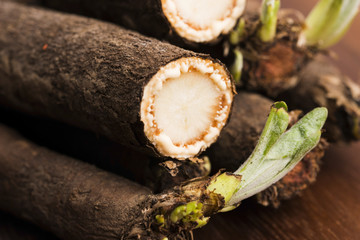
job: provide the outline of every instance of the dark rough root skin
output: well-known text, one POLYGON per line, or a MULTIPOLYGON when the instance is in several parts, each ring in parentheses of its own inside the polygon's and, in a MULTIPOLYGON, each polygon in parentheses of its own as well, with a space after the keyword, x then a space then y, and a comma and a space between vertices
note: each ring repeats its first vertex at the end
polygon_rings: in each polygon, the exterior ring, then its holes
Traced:
POLYGON ((257 32, 260 26, 259 14, 249 14, 244 16, 247 26, 245 30, 246 34, 237 47, 242 51, 244 59, 244 64, 242 76, 242 81, 240 87, 244 88, 248 90, 253 90, 264 93, 269 96, 274 96, 293 86, 297 83, 296 75, 316 53, 316 49, 300 48, 297 45, 299 35, 302 29, 302 22, 286 16, 279 18, 277 28, 276 36, 273 42, 267 43, 262 42, 257 36, 257 32))
MULTIPOLYGON (((205 153, 211 159, 213 172, 223 167, 229 171, 235 171, 250 155, 254 148, 265 125, 268 113, 274 101, 257 94, 244 92, 240 92, 234 97, 233 110, 228 125, 224 128, 217 142, 212 145, 205 153)), ((323 156, 326 149, 324 144, 325 140, 322 140, 322 143, 305 156, 305 160, 315 167, 311 171, 311 183, 317 175, 312 173, 318 171, 318 163, 323 156)), ((294 188, 293 183, 289 181, 280 183, 283 189, 287 190, 287 196, 291 197, 307 187, 309 183, 309 178, 305 176, 297 179, 297 186, 304 186, 301 188, 294 188)), ((297 172, 304 173, 308 173, 308 164, 302 164, 303 159, 298 166, 284 177, 286 179, 292 178, 291 175, 297 175, 297 172)), ((290 125, 292 125, 300 118, 301 110, 290 111, 290 125)), ((264 195, 274 195, 271 186, 270 190, 265 190, 264 195)), ((273 197, 274 201, 285 199, 282 195, 277 199, 278 195, 273 197)))
POLYGON ((304 159, 299 162, 291 172, 290 172, 283 178, 265 190, 256 195, 257 201, 261 204, 265 206, 272 206, 276 208, 279 207, 282 200, 287 200, 295 197, 301 194, 304 189, 308 188, 310 184, 315 183, 317 175, 320 169, 321 160, 328 145, 326 140, 322 139, 318 146, 305 156, 304 159))
POLYGON ((92 166, 48 150, 33 144, 1 124, 0 129, 0 209, 32 222, 54 233, 59 237, 63 239, 130 239, 135 236, 135 232, 146 232, 144 225, 145 220, 141 211, 147 204, 151 192, 146 188, 120 177, 107 173, 92 166))
POLYGON ((2 51, 0 51, 0 105, 15 109, 31 114, 44 116, 59 120, 94 132, 103 135, 128 147, 145 152, 149 154, 156 155, 154 148, 144 135, 143 124, 140 120, 140 106, 144 87, 160 68, 173 61, 183 57, 192 57, 209 58, 208 55, 194 53, 113 25, 91 19, 49 11, 7 2, 1 2, 0 8, 0 44, 2 51))

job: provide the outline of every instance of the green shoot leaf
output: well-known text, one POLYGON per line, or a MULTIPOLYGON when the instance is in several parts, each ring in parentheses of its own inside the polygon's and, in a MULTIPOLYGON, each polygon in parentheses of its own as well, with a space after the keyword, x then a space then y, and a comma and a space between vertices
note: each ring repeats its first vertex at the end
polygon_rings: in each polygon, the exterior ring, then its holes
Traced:
POLYGON ((333 45, 339 41, 343 36, 346 32, 350 26, 352 21, 358 12, 359 10, 360 0, 320 0, 318 3, 310 13, 306 20, 306 28, 302 34, 301 41, 308 46, 316 46, 321 49, 327 48, 333 45))
POLYGON ((203 204, 199 202, 195 201, 193 201, 183 205, 181 205, 176 208, 171 212, 170 217, 170 221, 174 223, 177 223, 181 221, 184 224, 190 224, 196 223, 196 227, 194 228, 199 228, 203 226, 208 222, 209 218, 210 217, 204 217, 203 214, 202 207, 203 209, 203 204))
MULTIPOLYGON (((266 146, 267 151, 256 152, 249 158, 252 163, 250 168, 248 160, 234 173, 242 175, 241 183, 238 191, 233 195, 228 204, 229 205, 236 205, 241 201, 267 188, 282 178, 310 151, 318 144, 321 136, 321 130, 327 118, 327 108, 316 108, 301 119, 289 130, 277 138, 276 142, 268 141, 271 147, 266 146)), ((273 121, 277 122, 275 117, 273 120, 268 120, 269 125, 273 121)), ((258 145, 263 145, 261 138, 258 145)))
POLYGON ((267 154, 267 153, 273 145, 278 139, 286 130, 288 126, 289 122, 289 116, 287 112, 287 106, 285 102, 276 102, 271 109, 269 116, 262 133, 260 137, 259 141, 253 152, 247 160, 246 162, 241 165, 239 169, 234 172, 236 174, 240 174, 243 178, 248 179, 251 177, 252 172, 256 170, 261 162, 263 156, 267 154), (247 174, 249 173, 251 174, 248 177, 247 174))
POLYGON ((231 32, 229 38, 230 44, 234 45, 238 45, 242 39, 245 34, 245 19, 243 18, 241 18, 238 23, 234 30, 231 32))
POLYGON ((235 84, 239 85, 241 80, 241 76, 243 65, 243 56, 241 52, 238 48, 235 48, 233 52, 234 52, 235 58, 235 60, 233 64, 230 68, 230 71, 234 79, 235 83, 235 84))
POLYGON ((275 102, 272 107, 267 121, 258 143, 255 149, 249 158, 234 174, 224 173, 214 178, 207 188, 207 189, 223 196, 225 201, 225 208, 221 211, 228 211, 234 209, 228 202, 231 201, 235 193, 238 192, 244 182, 242 178, 248 179, 252 177, 251 174, 258 169, 258 165, 261 163, 263 155, 266 155, 271 148, 282 134, 284 133, 288 126, 289 122, 289 116, 287 112, 287 106, 285 102, 275 102))
POLYGON ((261 16, 260 17, 261 22, 261 26, 258 32, 258 35, 262 42, 272 42, 274 39, 276 35, 277 20, 277 16, 280 6, 280 0, 264 0, 262 4, 261 16))

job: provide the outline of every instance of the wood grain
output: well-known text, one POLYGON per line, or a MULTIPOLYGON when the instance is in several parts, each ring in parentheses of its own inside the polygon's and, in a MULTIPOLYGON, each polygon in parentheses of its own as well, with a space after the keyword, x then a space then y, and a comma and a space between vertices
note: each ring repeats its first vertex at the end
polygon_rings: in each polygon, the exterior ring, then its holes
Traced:
MULTIPOLYGON (((316 183, 304 192, 302 196, 285 202, 277 209, 262 207, 251 201, 246 201, 235 211, 218 215, 212 218, 207 226, 194 232, 195 240, 232 240, 243 239, 254 240, 275 239, 279 240, 288 239, 304 239, 329 240, 333 239, 350 240, 360 239, 360 143, 345 146, 332 146, 325 157, 323 166, 316 183)), ((360 46, 358 42, 360 38, 360 15, 358 15, 345 38, 332 49, 337 53, 339 59, 334 61, 346 74, 360 83, 360 46)), ((0 213, 0 239, 12 240, 29 239, 37 240, 48 239, 57 239, 38 229, 32 225, 0 213)), ((305 13, 309 11, 316 1, 312 0, 303 0, 301 1, 283 1, 283 7, 290 7, 298 9, 305 13)))

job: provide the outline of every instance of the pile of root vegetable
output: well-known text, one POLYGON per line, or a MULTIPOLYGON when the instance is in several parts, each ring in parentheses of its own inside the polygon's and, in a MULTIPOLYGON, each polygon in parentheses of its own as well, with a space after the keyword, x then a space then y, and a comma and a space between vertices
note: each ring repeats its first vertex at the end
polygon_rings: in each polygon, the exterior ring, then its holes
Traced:
POLYGON ((62 239, 191 239, 193 230, 204 226, 214 214, 235 209, 243 200, 250 197, 261 204, 279 207, 280 201, 294 197, 316 180, 322 158, 329 144, 354 141, 360 139, 360 87, 342 73, 326 59, 327 49, 340 40, 358 11, 360 0, 320 0, 308 16, 304 17, 295 10, 282 11, 279 0, 264 0, 261 5, 247 4, 246 0, 205 1, 175 0, 92 1, 78 0, 0 0, 0 209, 44 228, 62 239))

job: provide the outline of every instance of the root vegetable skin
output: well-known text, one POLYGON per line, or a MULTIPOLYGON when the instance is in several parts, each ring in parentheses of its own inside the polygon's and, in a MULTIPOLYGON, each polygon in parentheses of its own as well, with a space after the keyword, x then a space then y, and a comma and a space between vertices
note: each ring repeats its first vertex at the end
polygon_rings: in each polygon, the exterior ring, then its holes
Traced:
MULTIPOLYGON (((211 60, 208 56, 181 49, 115 26, 90 19, 27 7, 16 4, 4 2, 0 8, 0 27, 5 30, 0 32, 0 44, 4 50, 0 52, 0 92, 0 104, 30 113, 54 118, 104 135, 127 146, 153 154, 157 152, 161 155, 182 159, 194 156, 214 142, 225 123, 230 110, 233 93, 233 88, 230 76, 221 63, 211 60), (197 135, 181 142, 171 139, 165 129, 151 132, 147 130, 157 124, 157 115, 147 122, 146 118, 140 120, 141 104, 143 103, 148 83, 165 86, 168 79, 181 79, 186 72, 198 73, 206 78, 216 90, 215 103, 208 107, 209 120, 196 131, 197 135), (168 78, 156 77, 161 72, 168 78)), ((155 87, 155 91, 149 91, 156 97, 160 91, 155 87)), ((179 95, 185 94, 179 91, 179 95)), ((148 104, 144 108, 152 106, 148 104)))
POLYGON ((0 177, 0 208, 36 224, 55 233, 62 239, 109 239, 130 238, 136 236, 136 231, 144 221, 144 216, 141 210, 145 207, 146 201, 151 193, 148 189, 117 176, 107 173, 92 166, 52 152, 37 146, 27 141, 1 124, 0 129, 1 134, 0 143, 0 160, 1 164, 0 177))
POLYGON ((326 130, 324 134, 327 139, 332 142, 346 142, 360 139, 360 86, 349 78, 340 72, 340 70, 323 57, 319 56, 313 61, 308 64, 298 75, 298 84, 294 87, 283 93, 277 98, 286 99, 290 107, 303 109, 305 111, 318 106, 325 106, 329 111, 329 117, 325 127, 326 130))

